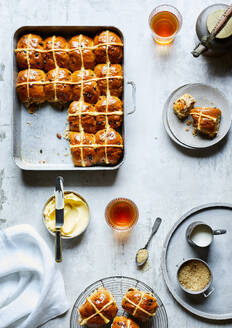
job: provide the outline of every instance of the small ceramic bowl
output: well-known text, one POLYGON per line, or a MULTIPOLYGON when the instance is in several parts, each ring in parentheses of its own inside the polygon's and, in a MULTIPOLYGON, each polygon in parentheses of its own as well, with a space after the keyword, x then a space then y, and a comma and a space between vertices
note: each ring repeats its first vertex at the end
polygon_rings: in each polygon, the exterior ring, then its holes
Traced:
MULTIPOLYGON (((87 201, 79 194, 73 191, 64 191, 64 194, 67 194, 72 193, 79 197, 81 199, 86 203, 89 213, 89 215, 88 222, 85 228, 82 232, 72 236, 65 236, 61 235, 61 238, 64 239, 72 239, 80 235, 85 232, 89 224, 90 220, 90 210, 87 201)), ((44 225, 49 233, 54 237, 55 237, 55 233, 53 231, 49 230, 47 226, 45 221, 44 212, 45 208, 50 201, 56 196, 53 195, 51 196, 50 196, 43 207, 42 214, 43 221, 44 225)))
POLYGON ((177 279, 178 283, 182 290, 188 294, 193 295, 202 295, 206 298, 212 294, 214 290, 214 288, 212 285, 213 277, 212 272, 210 268, 206 262, 198 258, 190 258, 186 260, 185 260, 178 265, 177 275, 177 279), (203 263, 208 269, 210 273, 210 276, 211 278, 209 282, 203 289, 199 291, 195 291, 185 288, 180 282, 178 276, 180 270, 185 263, 189 262, 192 261, 197 261, 203 263))

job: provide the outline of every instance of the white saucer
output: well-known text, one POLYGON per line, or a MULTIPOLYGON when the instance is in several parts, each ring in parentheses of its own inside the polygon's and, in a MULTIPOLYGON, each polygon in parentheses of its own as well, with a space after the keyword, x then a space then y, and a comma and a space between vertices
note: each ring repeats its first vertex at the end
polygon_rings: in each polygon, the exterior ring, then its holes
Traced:
POLYGON ((222 92, 216 88, 211 87, 211 86, 198 83, 193 84, 188 84, 180 87, 173 92, 168 98, 164 106, 163 115, 163 119, 166 130, 171 139, 181 146, 191 149, 202 149, 210 147, 216 144, 224 138, 228 132, 230 128, 231 124, 231 104, 222 92), (217 107, 221 109, 222 113, 221 121, 219 130, 217 135, 214 139, 209 139, 200 135, 194 136, 192 132, 193 132, 193 126, 188 127, 186 123, 188 119, 187 118, 184 122, 178 119, 173 110, 173 105, 174 101, 185 93, 191 94, 196 100, 196 106, 203 107, 217 107), (189 128, 189 132, 185 130, 189 128))

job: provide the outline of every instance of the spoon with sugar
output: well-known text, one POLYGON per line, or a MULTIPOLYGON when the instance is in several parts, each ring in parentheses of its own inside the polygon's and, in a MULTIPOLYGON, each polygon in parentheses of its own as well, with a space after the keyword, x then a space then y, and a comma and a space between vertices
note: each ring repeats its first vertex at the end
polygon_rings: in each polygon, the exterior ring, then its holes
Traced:
POLYGON ((136 263, 138 267, 140 267, 144 265, 147 260, 149 256, 148 250, 147 249, 150 242, 152 238, 158 230, 159 227, 162 221, 161 218, 157 218, 154 223, 151 234, 145 246, 137 251, 136 256, 136 263))

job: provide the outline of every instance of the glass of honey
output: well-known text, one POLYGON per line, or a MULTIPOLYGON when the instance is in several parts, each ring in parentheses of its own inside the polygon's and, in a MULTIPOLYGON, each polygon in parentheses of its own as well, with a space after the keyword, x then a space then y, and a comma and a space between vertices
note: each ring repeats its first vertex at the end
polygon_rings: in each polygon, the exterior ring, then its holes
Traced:
POLYGON ((134 202, 126 198, 116 198, 118 199, 113 199, 107 206, 105 210, 105 217, 107 222, 112 229, 116 231, 123 231, 123 232, 131 230, 134 227, 138 220, 138 209, 134 202))
POLYGON ((172 43, 175 37, 179 31, 182 25, 182 17, 179 11, 174 7, 170 5, 161 5, 157 7, 156 7, 151 13, 149 17, 149 24, 152 31, 152 35, 155 42, 162 45, 166 45, 172 43))

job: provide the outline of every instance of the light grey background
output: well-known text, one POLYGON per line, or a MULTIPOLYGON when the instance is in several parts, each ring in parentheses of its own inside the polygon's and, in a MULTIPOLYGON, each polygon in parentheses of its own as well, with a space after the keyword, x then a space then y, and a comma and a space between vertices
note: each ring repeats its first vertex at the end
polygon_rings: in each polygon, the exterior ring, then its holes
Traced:
MULTIPOLYGON (((194 153, 178 148, 168 138, 162 124, 162 107, 168 95, 180 85, 191 82, 209 83, 217 87, 230 97, 232 80, 231 71, 232 61, 227 58, 217 60, 204 58, 194 59, 190 53, 194 45, 196 18, 203 8, 218 1, 200 0, 188 1, 180 0, 168 2, 177 6, 183 15, 183 27, 174 44, 168 51, 154 45, 147 22, 150 11, 163 1, 139 0, 41 0, 37 1, 25 0, 1 0, 0 5, 0 60, 3 80, 0 84, 0 222, 1 229, 19 223, 28 223, 34 226, 52 248, 53 242, 42 224, 41 215, 43 204, 53 191, 55 176, 61 172, 21 172, 14 164, 11 154, 11 124, 12 102, 11 77, 11 39, 15 30, 22 25, 104 25, 115 25, 123 31, 125 39, 125 77, 137 83, 137 113, 127 119, 127 136, 128 150, 125 163, 118 172, 81 172, 63 173, 66 189, 72 189, 80 193, 88 200, 91 211, 91 223, 87 232, 82 238, 64 244, 64 260, 60 267, 63 273, 70 307, 81 291, 89 284, 100 278, 118 274, 122 274, 140 279, 153 287, 164 302, 168 313, 170 328, 184 327, 189 328, 219 327, 222 325, 204 322, 193 317, 180 308, 169 294, 163 281, 160 266, 160 260, 163 242, 167 233, 176 220, 185 212, 195 206, 205 203, 218 201, 231 202, 232 196, 232 173, 231 169, 232 145, 231 134, 221 146, 210 152, 194 153), (104 215, 104 208, 111 199, 119 196, 129 197, 137 203, 140 213, 139 222, 127 242, 123 243, 116 240, 105 222, 104 215), (144 245, 149 233, 155 216, 163 217, 163 222, 150 248, 150 270, 144 273, 137 270, 134 263, 135 250, 144 245)), ((47 328, 69 327, 70 312, 64 318, 54 320, 43 326, 47 328)), ((228 323, 225 327, 232 327, 232 323, 228 323)), ((50 122, 43 122, 49 127, 50 122)))

